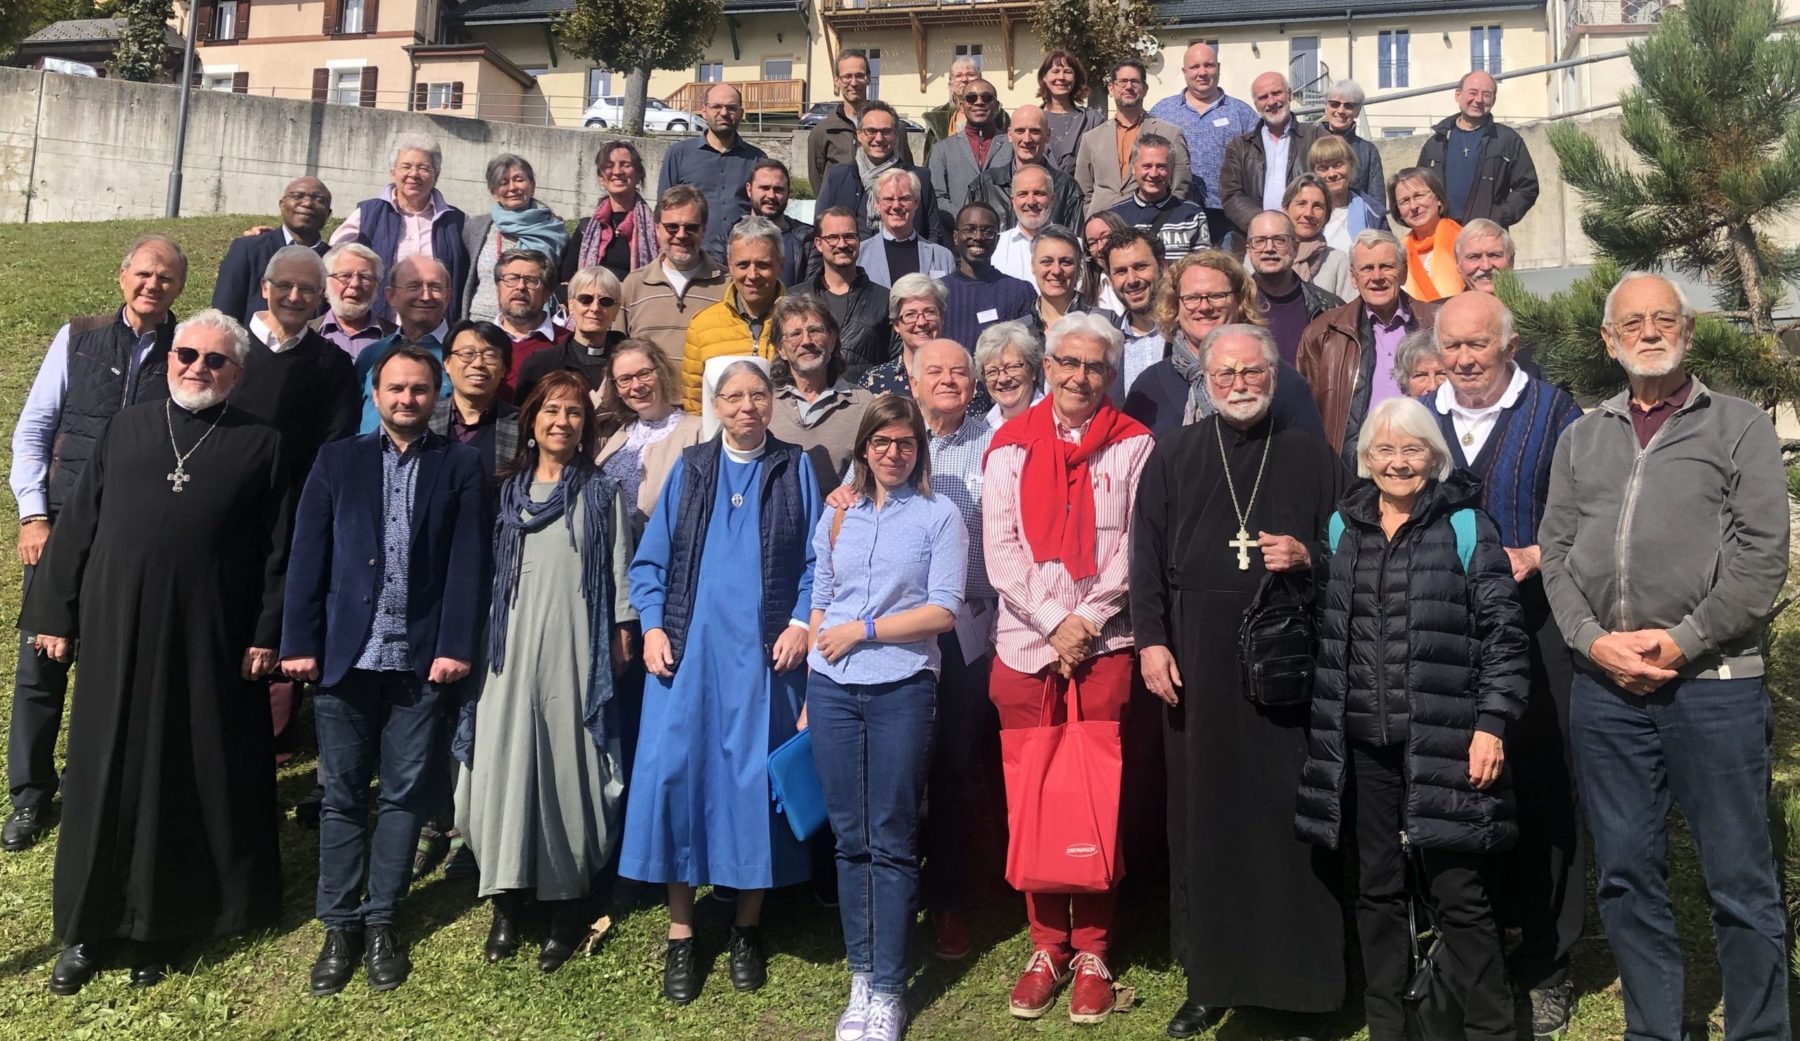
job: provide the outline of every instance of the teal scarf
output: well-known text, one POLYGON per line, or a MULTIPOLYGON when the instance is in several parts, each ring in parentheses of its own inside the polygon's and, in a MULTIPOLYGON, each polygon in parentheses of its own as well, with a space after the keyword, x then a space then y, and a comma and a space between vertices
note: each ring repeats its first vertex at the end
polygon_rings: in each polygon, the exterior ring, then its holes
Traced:
POLYGON ((523 211, 506 210, 496 202, 490 210, 494 226, 501 234, 516 242, 520 248, 533 249, 543 252, 550 260, 553 274, 559 263, 569 234, 563 220, 542 204, 533 199, 523 211))

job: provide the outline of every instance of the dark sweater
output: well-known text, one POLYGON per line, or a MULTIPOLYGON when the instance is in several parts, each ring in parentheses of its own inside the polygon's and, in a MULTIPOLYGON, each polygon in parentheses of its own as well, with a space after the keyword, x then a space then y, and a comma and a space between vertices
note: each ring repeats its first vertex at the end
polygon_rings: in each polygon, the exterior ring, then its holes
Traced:
POLYGON ((946 308, 943 318, 941 335, 958 343, 973 352, 976 341, 983 329, 996 322, 1025 320, 1036 310, 1037 294, 1032 284, 990 268, 978 278, 969 278, 958 270, 949 272, 942 279, 946 292, 946 308))
POLYGON ((348 355, 310 328, 295 346, 278 354, 270 351, 267 345, 253 337, 241 381, 228 398, 231 405, 270 423, 280 432, 289 474, 297 489, 302 485, 320 448, 325 444, 352 435, 357 431, 361 402, 353 365, 348 355))
MULTIPOLYGON (((1122 408, 1128 415, 1147 426, 1158 439, 1181 427, 1184 408, 1189 394, 1189 384, 1167 358, 1144 371, 1133 384, 1122 408)), ((1305 379, 1290 363, 1282 361, 1270 412, 1282 424, 1323 436, 1323 424, 1305 379)))

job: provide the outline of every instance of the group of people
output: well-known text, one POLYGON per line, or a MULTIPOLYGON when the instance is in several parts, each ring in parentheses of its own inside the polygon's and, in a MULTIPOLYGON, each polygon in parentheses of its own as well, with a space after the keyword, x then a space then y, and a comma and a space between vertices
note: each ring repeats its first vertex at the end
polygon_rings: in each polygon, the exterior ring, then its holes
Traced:
POLYGON ((665 999, 685 1005, 705 986, 695 910, 703 889, 732 903, 726 971, 735 990, 765 985, 764 896, 812 878, 837 894, 849 973, 839 1041, 894 1041, 905 1032, 913 924, 924 909, 934 957, 968 957, 983 845, 1030 842, 998 777, 1002 735, 1079 720, 1116 723, 1120 773, 1102 786, 1121 855, 1107 887, 1022 886, 1032 948, 1008 1001, 1014 1017, 1103 1021, 1118 997, 1109 961, 1120 871, 1168 873, 1172 948, 1188 980, 1167 1032, 1190 1038, 1236 1007, 1275 1010, 1300 1038, 1346 999, 1344 904, 1353 900, 1372 1038, 1401 1041, 1420 900, 1437 928, 1436 967, 1475 1041, 1514 1037, 1514 988, 1528 994, 1534 1035, 1560 1035, 1572 1011, 1569 954, 1583 927, 1589 845, 1633 1038, 1680 1038, 1681 962, 1666 883, 1668 809, 1687 815, 1713 897, 1730 1038, 1787 1036, 1785 923, 1765 817, 1770 757, 1760 633, 1787 571, 1786 487, 1773 425, 1762 411, 1686 374, 1694 311, 1669 279, 1629 273, 1607 299, 1603 342, 1629 386, 1587 414, 1535 366, 1492 286, 1537 189, 1516 134, 1492 122, 1493 80, 1472 72, 1416 165, 1387 180, 1355 125, 1361 90, 1334 87, 1323 125, 1297 122, 1279 74, 1256 77, 1251 105, 1223 94, 1216 54, 1195 44, 1182 93, 1145 110, 1141 64, 1110 69, 1111 118, 1086 109, 1087 71, 1063 51, 1044 59, 1039 104, 1001 118, 993 86, 959 63, 925 166, 915 165, 892 108, 867 98, 867 60, 844 54, 833 77, 845 105, 814 132, 815 223, 787 217, 788 170, 736 135, 742 104, 725 84, 706 96, 707 133, 670 148, 652 201, 636 146, 609 140, 595 155, 601 202, 574 230, 536 201, 531 164, 512 154, 488 164, 492 212, 468 218, 435 189, 442 156, 429 138, 397 142, 390 185, 324 239, 332 195, 313 177, 286 187, 279 228, 253 229, 228 250, 210 308, 176 319, 188 258, 171 238, 147 234, 123 251, 118 312, 72 319, 54 338, 15 429, 13 471, 26 589, 13 709, 6 850, 40 837, 60 782, 52 992, 73 995, 109 963, 153 986, 184 943, 273 924, 280 896, 273 762, 289 753, 301 691, 311 690, 319 760, 316 996, 406 981, 403 894, 446 855, 492 905, 485 960, 514 958, 541 906, 540 969, 561 969, 622 877, 666 890, 665 999), (830 825, 809 843, 771 796, 770 753, 806 729, 830 825), (1310 605, 1314 650, 1266 669, 1240 643, 1240 622, 1285 595, 1310 605), (75 657, 82 660, 61 781, 51 758, 75 657), (1355 894, 1341 893, 1345 848, 1355 849, 1355 894))

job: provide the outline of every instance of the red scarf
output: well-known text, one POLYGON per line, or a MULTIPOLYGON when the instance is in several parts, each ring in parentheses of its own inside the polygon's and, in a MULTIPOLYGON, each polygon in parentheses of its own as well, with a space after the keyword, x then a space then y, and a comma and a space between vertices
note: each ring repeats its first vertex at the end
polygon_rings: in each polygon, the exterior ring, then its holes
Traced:
POLYGON ((1072 579, 1090 578, 1097 574, 1095 533, 1096 511, 1088 461, 1111 444, 1151 432, 1104 399, 1077 446, 1058 437, 1052 399, 1048 396, 1022 415, 1000 427, 992 439, 989 453, 1009 445, 1023 445, 1027 452, 1021 474, 1021 516, 1025 537, 1037 563, 1060 559, 1072 579))

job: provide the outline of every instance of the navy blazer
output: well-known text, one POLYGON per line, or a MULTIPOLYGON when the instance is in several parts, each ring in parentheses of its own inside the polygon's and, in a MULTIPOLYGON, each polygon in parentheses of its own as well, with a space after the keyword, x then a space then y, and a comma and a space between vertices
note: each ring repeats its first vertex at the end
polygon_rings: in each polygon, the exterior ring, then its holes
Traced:
MULTIPOLYGON (((360 656, 373 626, 383 554, 382 432, 377 432, 330 443, 321 448, 303 489, 295 519, 284 606, 281 658, 319 658, 322 687, 340 684, 360 656)), ((476 662, 490 550, 483 461, 478 450, 431 433, 413 449, 419 452, 412 521, 413 538, 408 567, 407 629, 414 671, 424 681, 435 657, 476 662)))
MULTIPOLYGON (((275 253, 287 244, 282 228, 278 226, 255 236, 240 237, 232 241, 220 265, 210 306, 234 318, 247 327, 253 315, 267 309, 267 302, 262 292, 261 283, 268 263, 275 253)), ((330 247, 322 235, 312 249, 322 256, 330 247)), ((320 302, 321 309, 327 305, 322 295, 320 302)))
MULTIPOLYGON (((852 161, 835 165, 828 169, 823 186, 814 186, 817 193, 814 212, 815 226, 819 214, 835 205, 849 209, 855 218, 859 236, 866 240, 879 231, 879 223, 868 218, 866 210, 866 192, 856 163, 852 161)), ((930 172, 926 167, 900 163, 900 168, 910 170, 918 177, 921 187, 919 214, 914 222, 928 240, 937 241, 936 196, 930 172)))

